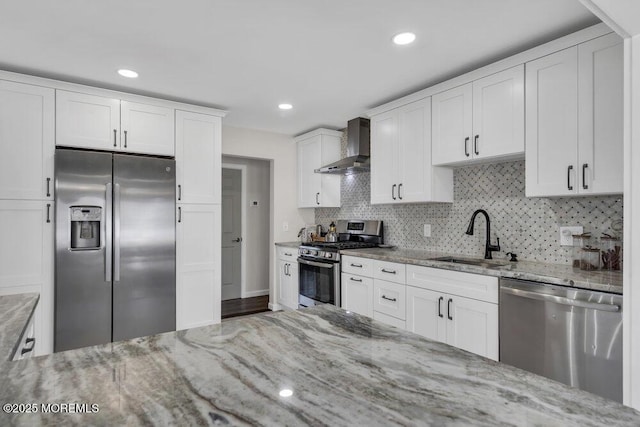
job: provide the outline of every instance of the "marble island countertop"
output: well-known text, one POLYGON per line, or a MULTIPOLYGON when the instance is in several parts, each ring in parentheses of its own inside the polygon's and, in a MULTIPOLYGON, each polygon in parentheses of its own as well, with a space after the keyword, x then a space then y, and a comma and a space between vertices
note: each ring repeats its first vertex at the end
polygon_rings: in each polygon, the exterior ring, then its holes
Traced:
POLYGON ((521 370, 507 366, 331 306, 323 306, 304 310, 272 313, 227 321, 222 324, 64 352, 28 360, 1 363, 0 398, 1 403, 74 403, 85 405, 79 413, 0 414, 0 425, 86 424, 99 425, 143 424, 182 425, 392 425, 456 425, 493 426, 497 425, 592 426, 640 425, 640 413, 622 405, 521 370), (290 397, 278 396, 284 388, 293 391, 290 397))
POLYGON ((32 315, 39 300, 39 293, 27 293, 23 294, 0 296, 0 325, 1 330, 0 337, 0 360, 11 360, 15 351, 19 345, 19 340, 25 329, 32 315))
POLYGON ((594 271, 587 271, 576 269, 571 266, 527 261, 510 262, 506 260, 493 260, 493 265, 489 267, 439 261, 433 258, 450 257, 457 257, 479 261, 483 260, 455 254, 409 249, 400 249, 373 248, 369 249, 343 250, 340 254, 403 263, 501 277, 528 280, 586 289, 622 294, 622 287, 623 277, 622 272, 594 271))

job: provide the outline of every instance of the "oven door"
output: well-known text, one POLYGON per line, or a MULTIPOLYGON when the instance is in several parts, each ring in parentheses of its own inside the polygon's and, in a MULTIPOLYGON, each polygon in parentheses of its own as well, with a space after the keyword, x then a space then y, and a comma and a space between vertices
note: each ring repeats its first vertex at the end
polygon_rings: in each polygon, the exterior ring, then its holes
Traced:
POLYGON ((305 307, 321 304, 332 304, 340 307, 340 262, 325 262, 298 257, 299 269, 299 302, 300 306, 305 307))

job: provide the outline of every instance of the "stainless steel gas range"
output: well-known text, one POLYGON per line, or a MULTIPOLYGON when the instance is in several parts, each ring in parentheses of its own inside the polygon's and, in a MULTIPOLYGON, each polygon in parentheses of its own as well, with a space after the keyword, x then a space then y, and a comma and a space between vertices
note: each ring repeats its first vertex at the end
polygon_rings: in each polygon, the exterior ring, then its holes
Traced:
POLYGON ((340 250, 368 248, 376 247, 384 243, 383 234, 383 221, 365 220, 338 220, 336 226, 338 237, 338 242, 316 242, 303 244, 299 248, 299 307, 307 307, 322 304, 332 304, 341 307, 340 264, 340 250))

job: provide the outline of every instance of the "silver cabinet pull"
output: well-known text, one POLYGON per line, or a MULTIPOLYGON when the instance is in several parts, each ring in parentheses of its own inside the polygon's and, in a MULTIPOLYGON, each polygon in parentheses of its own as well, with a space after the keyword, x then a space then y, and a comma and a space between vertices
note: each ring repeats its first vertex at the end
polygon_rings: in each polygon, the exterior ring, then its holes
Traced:
POLYGON ((114 142, 113 146, 116 147, 117 147, 117 129, 115 129, 113 130, 114 138, 114 142))
POLYGON ((397 185, 395 184, 393 184, 392 187, 392 199, 395 200, 396 200, 395 191, 395 189, 397 185))
MULTIPOLYGON (((113 251, 112 232, 111 227, 102 226, 106 236, 105 251, 105 282, 112 282, 112 249, 113 251)), ((112 220, 112 205, 113 201, 112 184, 108 182, 105 186, 106 203, 105 201, 105 224, 111 224, 112 220)))
POLYGON ((362 268, 363 267, 362 264, 357 264, 351 263, 350 266, 358 268, 362 268))
POLYGON ((392 298, 385 296, 387 295, 382 295, 381 298, 389 301, 396 302, 397 300, 396 298, 392 298))
POLYGON ((386 273, 393 274, 397 274, 396 270, 388 270, 383 268, 382 270, 381 268, 381 272, 386 273))
POLYGON ((181 223, 182 214, 181 213, 181 207, 178 207, 178 223, 181 223))
POLYGON ((48 177, 46 179, 46 197, 50 197, 51 196, 50 191, 50 183, 51 179, 52 178, 48 177))
POLYGON ((586 178, 585 173, 588 166, 588 163, 584 163, 582 166, 582 183, 583 189, 588 189, 588 185, 586 183, 586 178))
POLYGON ((401 189, 403 185, 401 182, 399 185, 398 183, 398 197, 401 201, 402 200, 401 191, 401 189))
POLYGON ((124 148, 127 148, 127 130, 124 130, 124 148))
POLYGON ((51 222, 50 215, 50 210, 51 204, 47 204, 46 207, 47 207, 46 216, 46 223, 50 223, 51 222))
POLYGON ((319 205, 320 205, 319 198, 320 193, 318 193, 320 192, 316 193, 316 204, 319 205))
POLYGON ((573 165, 569 165, 571 166, 568 166, 567 175, 567 182, 568 190, 573 190, 573 185, 572 187, 570 178, 571 176, 571 172, 573 169, 573 165))
POLYGON ((113 230, 114 259, 113 275, 114 277, 113 279, 115 282, 120 281, 120 184, 116 183, 114 186, 114 214, 115 214, 113 230))
POLYGON ((351 277, 350 280, 356 282, 361 282, 364 280, 360 279, 357 279, 353 277, 351 277))
POLYGON ((182 190, 181 185, 178 185, 178 201, 181 201, 182 190))

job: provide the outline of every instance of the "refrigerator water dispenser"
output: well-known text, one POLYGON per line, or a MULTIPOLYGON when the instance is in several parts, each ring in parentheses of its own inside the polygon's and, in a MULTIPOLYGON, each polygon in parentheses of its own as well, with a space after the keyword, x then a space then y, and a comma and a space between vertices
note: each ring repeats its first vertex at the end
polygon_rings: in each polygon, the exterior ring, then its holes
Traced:
POLYGON ((100 235, 102 216, 102 208, 91 206, 70 206, 71 236, 71 250, 83 250, 100 249, 101 245, 101 240, 100 235))

